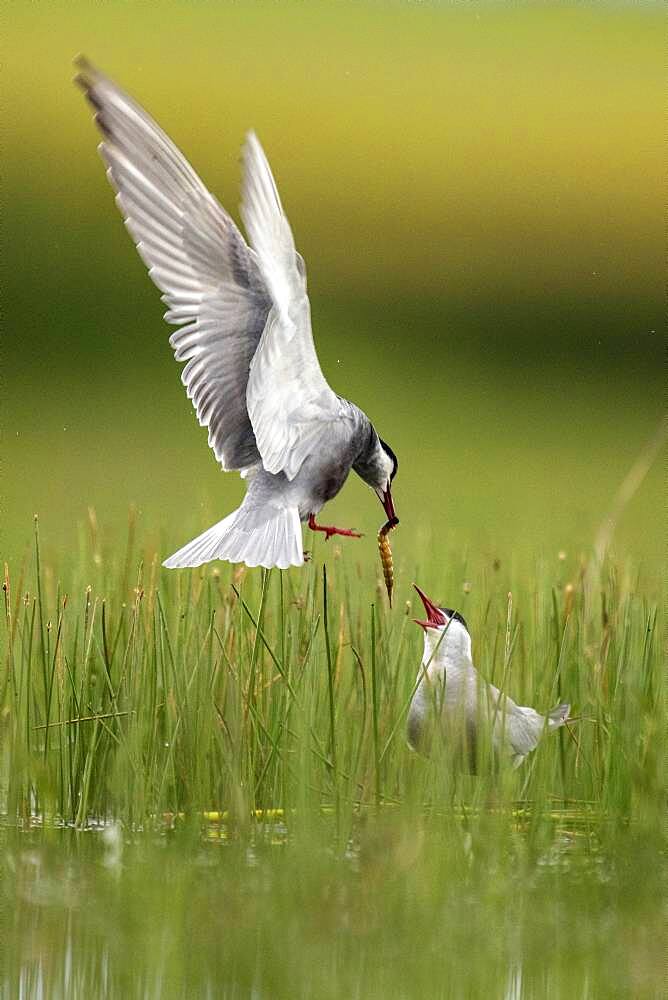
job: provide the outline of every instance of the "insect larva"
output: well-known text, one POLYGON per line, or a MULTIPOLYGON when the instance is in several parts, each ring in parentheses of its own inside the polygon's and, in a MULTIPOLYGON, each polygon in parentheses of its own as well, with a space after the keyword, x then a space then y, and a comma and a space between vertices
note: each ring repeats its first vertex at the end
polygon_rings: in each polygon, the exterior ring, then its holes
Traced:
POLYGON ((387 590, 390 607, 392 606, 392 595, 394 583, 393 558, 389 540, 389 533, 399 522, 398 518, 394 517, 387 521, 381 528, 378 534, 378 543, 385 585, 387 590))

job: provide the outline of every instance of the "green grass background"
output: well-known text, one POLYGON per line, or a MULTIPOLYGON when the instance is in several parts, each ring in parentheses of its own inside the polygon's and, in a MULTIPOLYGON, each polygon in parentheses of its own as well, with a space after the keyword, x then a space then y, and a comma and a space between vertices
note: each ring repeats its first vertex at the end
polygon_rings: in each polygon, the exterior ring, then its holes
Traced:
POLYGON ((662 899, 665 701, 662 666, 664 540, 661 454, 619 515, 601 577, 591 573, 593 544, 621 483, 656 429, 664 406, 661 180, 661 8, 652 4, 111 4, 10 3, 5 16, 4 327, 2 370, 2 555, 9 572, 0 684, 0 996, 656 997, 665 983, 662 899), (315 546, 313 563, 301 571, 265 576, 220 565, 190 574, 159 573, 159 560, 238 504, 243 484, 218 470, 178 379, 158 298, 120 222, 95 149, 97 137, 87 109, 70 81, 81 50, 149 108, 235 218, 243 133, 255 127, 268 154, 308 272, 316 346, 332 387, 362 405, 398 454, 395 608, 390 612, 380 587, 375 535, 382 514, 371 492, 353 478, 327 510, 333 521, 365 531, 363 541, 315 546), (468 617, 477 665, 518 699, 545 709, 563 696, 584 718, 573 733, 552 737, 516 777, 469 779, 448 768, 447 752, 428 763, 407 751, 402 726, 422 647, 412 623, 412 580, 468 617), (329 574, 326 643, 322 573, 325 557, 329 574), (40 567, 36 561, 33 514, 39 513, 40 567))
MULTIPOLYGON (((240 145, 252 126, 266 147, 309 274, 315 336, 324 371, 336 389, 364 406, 401 459, 396 491, 405 548, 417 531, 436 529, 441 544, 517 551, 518 547, 572 550, 588 544, 613 492, 658 420, 662 405, 661 42, 659 8, 652 5, 169 4, 75 4, 9 4, 6 70, 5 240, 13 263, 6 269, 3 410, 5 475, 3 544, 14 559, 30 535, 32 513, 41 513, 46 545, 72 546, 89 504, 113 534, 136 502, 148 531, 163 530, 169 551, 237 503, 243 488, 234 476, 221 476, 178 380, 157 295, 120 222, 95 149, 97 136, 81 96, 70 84, 73 54, 81 50, 137 96, 176 140, 226 207, 237 215, 240 145)), ((620 536, 640 557, 653 553, 660 520, 659 474, 655 472, 619 526, 620 536)), ((379 514, 361 486, 351 483, 332 507, 333 516, 373 533, 379 514)))

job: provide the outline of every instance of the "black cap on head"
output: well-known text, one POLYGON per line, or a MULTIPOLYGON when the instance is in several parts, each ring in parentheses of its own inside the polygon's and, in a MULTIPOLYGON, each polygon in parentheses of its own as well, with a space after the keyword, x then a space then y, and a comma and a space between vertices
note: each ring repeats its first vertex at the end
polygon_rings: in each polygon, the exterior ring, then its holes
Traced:
POLYGON ((390 481, 392 481, 396 474, 398 469, 398 460, 395 454, 391 448, 384 440, 379 438, 381 446, 391 459, 393 463, 393 468, 390 477, 390 481))
POLYGON ((455 619, 463 625, 467 632, 469 631, 467 624, 463 616, 457 611, 453 609, 445 608, 440 609, 446 614, 448 618, 455 619))

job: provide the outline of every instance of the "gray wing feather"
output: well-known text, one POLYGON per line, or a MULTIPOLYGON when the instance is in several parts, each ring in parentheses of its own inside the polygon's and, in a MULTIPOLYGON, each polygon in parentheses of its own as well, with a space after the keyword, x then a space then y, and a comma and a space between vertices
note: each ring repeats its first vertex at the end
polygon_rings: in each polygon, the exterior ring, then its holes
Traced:
POLYGON ((81 58, 77 80, 95 111, 95 119, 104 137, 99 149, 108 168, 107 175, 117 193, 116 202, 152 280, 163 293, 167 322, 180 327, 169 339, 177 360, 185 363, 181 377, 202 426, 207 426, 209 445, 224 469, 244 469, 261 461, 247 409, 246 394, 250 365, 261 337, 272 304, 257 265, 254 253, 246 244, 234 222, 208 190, 175 145, 144 110, 108 78, 81 58))

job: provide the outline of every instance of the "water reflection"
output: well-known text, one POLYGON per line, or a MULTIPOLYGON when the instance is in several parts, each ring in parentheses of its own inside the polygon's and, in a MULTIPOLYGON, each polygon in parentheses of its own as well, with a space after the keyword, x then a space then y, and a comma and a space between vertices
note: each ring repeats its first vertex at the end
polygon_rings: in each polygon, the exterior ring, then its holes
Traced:
POLYGON ((660 968, 659 952, 648 931, 658 913, 648 890, 640 901, 628 895, 629 873, 620 881, 616 861, 622 844, 636 861, 633 886, 649 885, 647 843, 639 852, 637 831, 614 832, 570 810, 554 811, 545 819, 545 837, 521 831, 528 815, 516 815, 508 837, 492 815, 481 816, 455 836, 451 816, 407 825, 404 815, 361 816, 341 847, 334 849, 333 815, 320 816, 307 834, 282 814, 261 815, 242 832, 225 817, 209 815, 196 824, 168 816, 154 833, 126 831, 117 823, 97 822, 85 832, 40 824, 26 831, 5 826, 1 832, 3 910, 11 912, 0 991, 5 997, 180 996, 499 996, 519 1000, 552 982, 555 996, 601 995, 612 969, 609 947, 632 933, 641 937, 639 968, 643 982, 660 968), (448 985, 435 994, 432 963, 447 969, 448 985))

